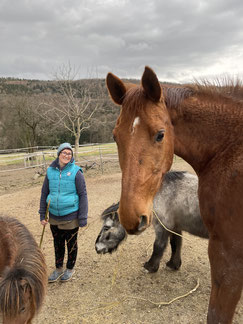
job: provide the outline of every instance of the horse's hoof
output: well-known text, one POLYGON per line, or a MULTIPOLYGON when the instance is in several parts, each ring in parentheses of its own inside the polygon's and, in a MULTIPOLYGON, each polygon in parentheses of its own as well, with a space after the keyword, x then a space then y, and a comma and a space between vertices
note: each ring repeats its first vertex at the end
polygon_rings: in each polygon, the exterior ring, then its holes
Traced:
POLYGON ((149 262, 147 262, 144 264, 144 268, 150 273, 154 273, 157 272, 159 267, 154 266, 149 264, 149 262))
POLYGON ((173 270, 178 270, 179 269, 181 265, 181 261, 177 263, 175 263, 170 260, 170 262, 169 260, 166 264, 166 266, 173 270))

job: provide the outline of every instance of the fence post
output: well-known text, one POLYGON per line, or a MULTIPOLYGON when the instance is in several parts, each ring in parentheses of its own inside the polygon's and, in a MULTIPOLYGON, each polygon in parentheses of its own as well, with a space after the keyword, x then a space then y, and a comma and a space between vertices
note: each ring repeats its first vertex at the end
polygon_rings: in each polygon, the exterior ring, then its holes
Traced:
POLYGON ((46 172, 47 168, 47 166, 45 158, 44 152, 42 152, 43 160, 44 165, 43 166, 44 171, 46 172))
POLYGON ((100 146, 99 147, 99 151, 100 159, 101 171, 103 175, 103 167, 102 154, 100 146))

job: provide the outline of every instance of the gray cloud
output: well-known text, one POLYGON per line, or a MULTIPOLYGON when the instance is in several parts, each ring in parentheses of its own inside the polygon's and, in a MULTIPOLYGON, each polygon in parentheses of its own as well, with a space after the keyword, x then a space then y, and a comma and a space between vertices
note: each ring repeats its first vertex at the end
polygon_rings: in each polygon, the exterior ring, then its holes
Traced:
POLYGON ((232 75, 243 74, 243 6, 242 0, 201 0, 197 1, 191 0, 186 1, 178 0, 165 1, 157 0, 56 0, 49 1, 43 0, 36 1, 25 0, 0 0, 0 40, 1 44, 0 59, 0 76, 13 76, 23 78, 31 78, 50 79, 60 66, 69 62, 74 65, 80 67, 80 77, 87 77, 88 71, 96 71, 94 77, 104 77, 109 70, 121 77, 133 77, 140 78, 145 65, 152 66, 161 80, 181 82, 189 81, 194 77, 205 77, 227 73, 232 75))

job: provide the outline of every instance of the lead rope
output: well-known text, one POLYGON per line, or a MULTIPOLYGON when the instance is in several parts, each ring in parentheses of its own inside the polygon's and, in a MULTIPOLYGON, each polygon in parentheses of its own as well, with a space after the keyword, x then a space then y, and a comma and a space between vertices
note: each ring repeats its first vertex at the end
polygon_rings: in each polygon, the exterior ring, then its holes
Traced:
POLYGON ((189 239, 180 234, 169 229, 162 223, 154 209, 152 209, 153 214, 155 215, 158 221, 165 230, 171 233, 181 237, 184 239, 190 240, 189 239))
MULTIPOLYGON (((110 302, 104 302, 103 305, 90 309, 80 314, 80 316, 86 315, 87 314, 96 312, 100 310, 109 310, 120 305, 129 299, 136 299, 141 301, 148 302, 160 308, 161 306, 165 306, 169 305, 178 300, 184 298, 188 296, 197 290, 200 284, 198 278, 195 287, 188 292, 180 296, 178 296, 168 301, 155 302, 141 297, 133 296, 125 296, 121 298, 121 300, 110 302)), ((112 289, 115 285, 115 282, 117 277, 120 264, 120 252, 118 249, 117 253, 117 257, 116 266, 114 267, 113 274, 111 282, 111 285, 112 289)), ((154 210, 153 211, 153 212, 155 216, 158 220, 162 227, 166 228, 165 229, 173 234, 180 236, 184 238, 181 234, 175 232, 170 230, 162 223, 158 217, 158 216, 154 210)), ((108 214, 102 215, 105 216, 111 213, 106 213, 108 214)), ((123 255, 124 251, 122 251, 123 255)), ((116 212, 111 212, 114 213, 116 212)))
MULTIPOLYGON (((196 286, 188 292, 183 295, 179 296, 178 296, 167 302, 168 301, 155 302, 151 301, 151 300, 140 297, 134 296, 124 296, 122 300, 121 301, 106 303, 105 302, 106 306, 102 307, 98 307, 101 308, 112 308, 122 303, 128 299, 135 299, 151 303, 159 307, 169 305, 178 300, 184 298, 188 296, 197 290, 200 284, 199 281, 199 277, 197 280, 196 286)), ((185 238, 180 234, 169 229, 162 223, 157 214, 153 208, 153 213, 163 228, 171 233, 179 236, 185 238)), ((120 261, 119 259, 120 255, 118 254, 117 260, 117 264, 113 272, 112 283, 113 287, 116 279, 120 261)))

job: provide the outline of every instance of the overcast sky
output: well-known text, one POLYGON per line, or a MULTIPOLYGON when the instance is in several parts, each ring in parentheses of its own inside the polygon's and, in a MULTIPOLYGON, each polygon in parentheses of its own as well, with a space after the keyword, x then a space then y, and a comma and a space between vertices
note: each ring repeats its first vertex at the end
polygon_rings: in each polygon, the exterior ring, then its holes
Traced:
POLYGON ((97 77, 104 78, 109 70, 122 78, 140 78, 145 65, 152 67, 161 81, 187 82, 195 78, 227 75, 243 77, 243 0, 83 0, 0 0, 0 77, 15 77, 33 79, 53 79, 55 73, 62 66, 70 63, 75 69, 79 69, 79 78, 97 77))

